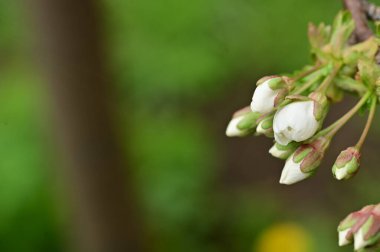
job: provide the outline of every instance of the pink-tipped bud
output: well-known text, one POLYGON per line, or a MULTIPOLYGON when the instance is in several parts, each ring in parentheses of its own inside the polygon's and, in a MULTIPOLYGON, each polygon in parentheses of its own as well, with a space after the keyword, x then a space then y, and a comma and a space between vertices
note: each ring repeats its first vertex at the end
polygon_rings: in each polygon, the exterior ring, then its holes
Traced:
POLYGON ((339 180, 348 179, 355 175, 357 172, 359 168, 360 164, 360 153, 358 149, 354 147, 350 147, 340 153, 332 169, 333 174, 335 178, 339 180))
POLYGON ((354 246, 355 250, 370 247, 378 243, 380 239, 380 204, 377 205, 370 205, 363 208, 359 211, 350 214, 342 221, 338 227, 339 237, 339 245, 342 246, 346 245, 354 241, 354 246))
POLYGON ((296 183, 305 179, 313 175, 316 170, 320 164, 324 156, 324 154, 329 145, 330 140, 323 137, 320 137, 311 143, 302 145, 296 149, 296 150, 287 160, 283 169, 280 180, 280 184, 286 184, 288 185, 296 183))

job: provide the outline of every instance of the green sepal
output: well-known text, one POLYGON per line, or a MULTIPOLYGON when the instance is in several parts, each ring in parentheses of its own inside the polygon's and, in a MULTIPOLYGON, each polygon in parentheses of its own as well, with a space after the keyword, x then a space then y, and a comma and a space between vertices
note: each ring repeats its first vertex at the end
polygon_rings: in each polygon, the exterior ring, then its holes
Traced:
POLYGON ((257 120, 260 116, 260 113, 256 112, 250 112, 245 115, 244 114, 244 118, 240 120, 241 121, 237 124, 237 128, 241 130, 244 130, 254 128, 257 126, 257 120))
POLYGON ((273 129, 273 120, 274 116, 275 115, 271 114, 262 119, 259 119, 258 125, 256 129, 257 136, 258 135, 263 134, 268 137, 271 138, 273 138, 274 134, 273 129))
MULTIPOLYGON (((305 149, 298 152, 298 150, 293 157, 293 161, 296 163, 300 163, 309 153, 313 151, 312 147, 306 147, 308 148, 303 148, 305 149)), ((300 148, 302 148, 301 146, 300 148)))
POLYGON ((256 84, 257 86, 260 85, 269 80, 271 82, 277 80, 277 81, 283 79, 280 76, 276 75, 272 75, 270 76, 265 76, 258 80, 256 84))
POLYGON ((354 218, 354 214, 351 214, 345 218, 339 225, 337 230, 340 231, 344 231, 354 226, 357 221, 357 220, 358 219, 354 218))
POLYGON ((362 230, 365 241, 366 240, 370 238, 369 235, 369 233, 373 224, 374 224, 374 220, 373 216, 369 216, 367 220, 365 222, 361 227, 360 229, 362 230))
POLYGON ((272 128, 273 126, 273 116, 269 118, 266 118, 262 121, 261 126, 264 130, 267 130, 272 128))
POLYGON ((372 213, 368 218, 361 228, 365 240, 370 243, 369 246, 372 245, 379 240, 380 236, 380 232, 379 228, 377 224, 379 224, 376 222, 380 221, 378 216, 372 213))
POLYGON ((320 164, 323 158, 324 154, 324 152, 322 152, 314 150, 306 157, 304 159, 301 164, 300 170, 304 173, 310 173, 315 171, 316 169, 320 164))
POLYGON ((293 150, 294 148, 294 150, 301 144, 297 142, 292 141, 294 142, 291 142, 287 145, 282 145, 276 142, 275 144, 277 149, 283 151, 293 150))
POLYGON ((282 145, 276 142, 273 147, 282 152, 280 155, 274 156, 280 159, 285 160, 289 158, 295 151, 300 145, 300 143, 296 142, 292 141, 294 142, 291 142, 287 145, 282 145))
POLYGON ((269 81, 268 86, 273 90, 275 90, 280 89, 285 87, 285 83, 283 79, 280 77, 276 78, 274 78, 269 81))
MULTIPOLYGON (((365 247, 367 248, 377 244, 380 240, 380 233, 379 233, 375 235, 374 236, 369 238, 368 240, 367 238, 368 245, 365 247)), ((365 250, 365 251, 369 251, 367 250, 369 249, 365 250)))
POLYGON ((351 161, 347 163, 347 172, 351 175, 357 172, 358 169, 360 165, 358 160, 354 157, 353 157, 351 161))
POLYGON ((323 120, 327 114, 329 107, 329 103, 327 99, 326 95, 320 92, 314 92, 309 95, 309 98, 313 100, 314 102, 314 116, 317 121, 323 121, 323 120))

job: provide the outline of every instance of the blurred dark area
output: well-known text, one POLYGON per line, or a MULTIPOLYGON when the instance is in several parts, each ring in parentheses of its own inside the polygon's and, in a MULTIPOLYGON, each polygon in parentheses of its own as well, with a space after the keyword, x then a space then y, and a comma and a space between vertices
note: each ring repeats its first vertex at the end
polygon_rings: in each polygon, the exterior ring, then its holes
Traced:
MULTIPOLYGON (((49 251, 92 251, 216 252, 245 251, 270 252, 353 251, 337 245, 337 225, 347 214, 365 205, 379 202, 380 118, 376 119, 363 150, 361 170, 352 180, 341 182, 333 178, 331 168, 339 152, 355 143, 360 135, 365 120, 358 116, 336 136, 323 163, 315 176, 296 185, 286 186, 278 184, 283 162, 270 157, 268 151, 274 142, 266 137, 226 138, 225 129, 233 112, 249 104, 257 81, 261 76, 291 72, 311 63, 307 35, 307 22, 331 22, 342 4, 338 1, 224 0, 167 0, 155 1, 119 0, 74 2, 37 0, 33 1, 0 1, 0 252, 49 251)), ((347 95, 343 102, 332 106, 326 124, 343 114, 355 103, 356 98, 347 95)))

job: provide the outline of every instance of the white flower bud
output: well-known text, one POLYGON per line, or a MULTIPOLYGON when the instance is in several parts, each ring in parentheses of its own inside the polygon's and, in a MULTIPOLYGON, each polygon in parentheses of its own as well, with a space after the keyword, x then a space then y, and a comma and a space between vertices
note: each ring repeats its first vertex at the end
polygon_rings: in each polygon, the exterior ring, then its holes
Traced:
POLYGON ((253 112, 257 112, 262 114, 266 114, 272 112, 280 100, 284 98, 287 92, 283 81, 281 77, 264 77, 262 83, 259 83, 253 94, 251 105, 251 109, 253 112))
POLYGON ((295 151, 298 146, 298 144, 294 142, 291 143, 285 146, 281 145, 277 143, 274 144, 269 151, 270 154, 274 157, 281 159, 286 159, 295 151))
POLYGON ((348 175, 348 169, 347 165, 339 169, 333 169, 333 173, 335 177, 337 180, 341 180, 347 177, 348 175))
POLYGON ((379 224, 380 218, 377 214, 375 209, 375 211, 373 210, 371 214, 368 218, 364 224, 362 224, 358 231, 354 234, 354 246, 355 250, 358 250, 375 244, 379 242, 380 236, 380 226, 379 224))
POLYGON ((237 127, 240 122, 244 117, 245 116, 238 116, 240 117, 233 118, 229 123, 226 130, 226 135, 229 137, 241 136, 245 136, 247 131, 241 130, 237 127))
POLYGON ((284 184, 288 185, 296 183, 305 179, 309 177, 312 174, 304 173, 302 172, 301 167, 301 162, 297 163, 294 160, 293 155, 291 155, 287 160, 281 174, 280 181, 278 181, 282 184, 284 184))
POLYGON ((354 246, 355 250, 358 250, 363 248, 371 244, 371 241, 369 240, 365 240, 362 228, 360 228, 358 232, 354 234, 354 246))
POLYGON ((233 117, 229 123, 226 130, 226 135, 229 137, 242 137, 254 132, 255 129, 257 124, 256 122, 260 115, 260 114, 251 111, 249 107, 246 107, 236 112, 233 116, 233 117))
POLYGON ((265 136, 273 138, 273 115, 269 116, 268 116, 260 120, 256 129, 257 136, 258 135, 265 135, 265 136))
POLYGON ((337 180, 348 179, 355 175, 359 168, 360 157, 360 153, 359 150, 354 147, 350 147, 345 150, 341 152, 336 161, 332 169, 333 174, 334 176, 337 180))
POLYGON ((352 241, 353 240, 347 239, 347 234, 349 233, 350 229, 349 227, 348 229, 347 229, 343 231, 339 231, 339 246, 344 246, 350 244, 352 241))
POLYGON ((314 135, 318 129, 320 125, 319 121, 315 118, 314 111, 314 101, 299 101, 291 103, 282 108, 275 114, 273 128, 276 142, 282 145, 286 145, 292 141, 300 142, 308 139, 314 135))
POLYGON ((302 145, 296 149, 296 150, 287 160, 283 169, 279 183, 288 185, 296 183, 305 179, 313 175, 316 170, 321 162, 324 156, 325 151, 331 141, 323 137, 320 137, 311 143, 302 145))
POLYGON ((355 250, 359 250, 365 248, 372 247, 378 243, 380 239, 380 204, 376 205, 369 205, 363 208, 359 211, 351 213, 340 223, 338 227, 339 237, 339 245, 342 246, 346 245, 354 241, 354 246, 355 250))

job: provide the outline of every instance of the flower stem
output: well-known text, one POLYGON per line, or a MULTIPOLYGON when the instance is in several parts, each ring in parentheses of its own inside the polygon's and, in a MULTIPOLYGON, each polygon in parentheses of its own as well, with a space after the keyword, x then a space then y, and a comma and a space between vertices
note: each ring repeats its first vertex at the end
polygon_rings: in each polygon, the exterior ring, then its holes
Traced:
POLYGON ((341 67, 340 63, 339 65, 335 66, 333 70, 325 79, 322 83, 317 89, 316 91, 318 92, 322 92, 322 93, 326 92, 327 89, 333 80, 335 78, 341 67))
POLYGON ((292 79, 292 83, 294 83, 307 76, 324 67, 325 65, 318 63, 317 64, 313 66, 313 67, 308 70, 305 70, 307 71, 301 73, 294 78, 292 79))
POLYGON ((319 75, 314 78, 310 80, 304 84, 297 90, 294 91, 293 95, 297 95, 301 94, 309 88, 322 77, 319 75))
POLYGON ((364 129, 356 146, 357 149, 360 150, 367 136, 373 120, 375 114, 377 101, 377 97, 375 96, 372 97, 371 105, 367 121, 364 129))
POLYGON ((358 110, 362 107, 371 95, 372 93, 369 91, 362 97, 356 105, 337 121, 325 129, 321 131, 316 135, 320 136, 324 135, 327 137, 332 137, 338 132, 340 128, 346 124, 352 117, 352 116, 356 114, 358 110))

